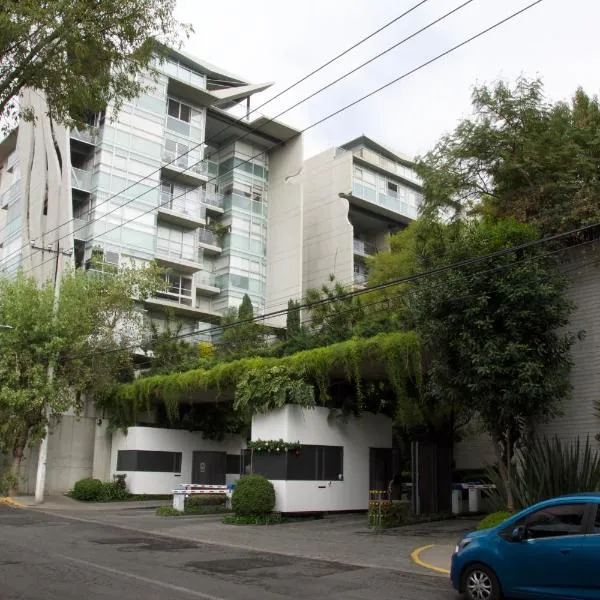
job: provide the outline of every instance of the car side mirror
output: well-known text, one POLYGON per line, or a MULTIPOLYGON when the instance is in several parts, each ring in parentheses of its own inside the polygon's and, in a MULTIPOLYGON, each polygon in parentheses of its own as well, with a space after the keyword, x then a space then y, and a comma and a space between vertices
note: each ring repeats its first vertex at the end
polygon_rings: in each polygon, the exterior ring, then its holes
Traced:
POLYGON ((512 537, 513 541, 518 542, 522 542, 525 538, 526 531, 525 527, 522 526, 518 526, 513 529, 512 533, 512 537))

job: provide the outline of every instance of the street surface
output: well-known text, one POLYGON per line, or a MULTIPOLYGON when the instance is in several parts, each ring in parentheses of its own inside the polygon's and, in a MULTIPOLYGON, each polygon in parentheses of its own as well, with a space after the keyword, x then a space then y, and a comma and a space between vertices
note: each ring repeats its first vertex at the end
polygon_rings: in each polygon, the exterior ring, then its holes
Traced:
MULTIPOLYGON (((344 600, 452 600, 456 598, 446 577, 420 573, 359 566, 342 562, 293 556, 293 546, 286 555, 254 550, 133 531, 117 525, 70 519, 60 515, 8 507, 0 504, 0 600, 93 600, 108 599, 149 600, 158 599, 179 600, 198 598, 208 600, 282 600, 287 599, 344 600)), ((261 536, 261 528, 249 528, 257 538, 261 536)))

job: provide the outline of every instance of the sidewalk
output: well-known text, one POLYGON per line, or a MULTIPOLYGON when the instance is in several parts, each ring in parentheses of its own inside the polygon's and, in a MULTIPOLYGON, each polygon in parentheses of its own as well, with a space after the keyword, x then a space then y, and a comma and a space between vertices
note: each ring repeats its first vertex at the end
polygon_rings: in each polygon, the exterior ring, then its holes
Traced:
POLYGON ((27 508, 68 513, 73 512, 77 513, 84 512, 113 512, 128 509, 140 509, 144 508, 151 509, 161 506, 172 506, 172 500, 156 500, 134 501, 110 502, 81 502, 67 496, 62 495, 58 496, 47 496, 42 504, 36 504, 34 496, 17 496, 10 498, 0 498, 0 502, 22 508, 27 508))

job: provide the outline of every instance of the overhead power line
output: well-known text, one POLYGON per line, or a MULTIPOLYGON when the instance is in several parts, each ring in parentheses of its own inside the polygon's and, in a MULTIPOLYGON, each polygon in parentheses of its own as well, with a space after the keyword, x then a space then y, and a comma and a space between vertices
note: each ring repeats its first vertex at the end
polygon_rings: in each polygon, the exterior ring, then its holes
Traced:
MULTIPOLYGON (((218 325, 202 331, 186 333, 172 339, 183 339, 203 334, 219 333, 242 325, 254 323, 263 325, 267 319, 285 315, 295 311, 310 310, 316 307, 329 304, 407 283, 430 277, 498 258, 549 243, 562 240, 578 234, 600 230, 600 222, 561 233, 502 249, 485 255, 474 257, 411 275, 392 279, 385 282, 338 295, 332 298, 325 298, 317 301, 300 303, 292 309, 286 308, 248 319, 240 320, 230 324, 218 325)), ((501 265, 473 273, 471 277, 486 273, 519 266, 526 262, 544 259, 561 252, 599 242, 599 237, 594 237, 569 246, 563 246, 538 256, 533 256, 517 262, 506 265, 501 265)), ((142 341, 133 345, 109 351, 114 352, 125 350, 135 350, 146 342, 142 341)), ((96 355, 92 353, 87 357, 96 355)))
MULTIPOLYGON (((434 63, 513 19, 542 2, 544 0, 536 0, 523 8, 513 13, 490 26, 482 30, 459 43, 408 71, 380 86, 355 100, 307 126, 295 135, 298 136, 371 97, 434 63)), ((129 222, 131 222, 144 215, 154 212, 159 207, 154 207, 104 232, 105 234, 121 227, 129 222)), ((241 162, 240 164, 248 163, 252 160, 263 155, 265 151, 258 153, 246 160, 241 162)), ((274 148, 282 145, 287 142, 279 142, 273 145, 270 150, 274 148)), ((184 195, 184 194, 169 200, 169 202, 184 195)), ((42 266, 49 260, 41 262, 42 266)), ((218 178, 211 178, 210 181, 218 178)))
MULTIPOLYGON (((430 0, 422 0, 410 8, 340 53, 306 75, 273 97, 249 112, 247 116, 252 114, 299 85, 379 33, 405 17, 430 0)), ((246 117, 242 117, 222 128, 207 140, 206 139, 192 146, 186 151, 176 156, 170 161, 165 163, 145 176, 137 180, 106 199, 95 207, 96 209, 112 200, 161 171, 161 169, 176 162, 201 146, 208 144, 225 132, 239 124, 247 124, 246 117)), ((268 119, 261 127, 267 124, 325 90, 350 74, 350 72, 341 77, 275 116, 268 119)), ((254 133, 260 133, 261 128, 252 128, 235 141, 239 141, 254 133)), ((46 235, 67 225, 75 219, 71 219, 46 232, 46 235)), ((212 154, 187 167, 184 172, 214 155, 212 154)), ((137 199, 159 186, 153 186, 149 190, 125 203, 126 204, 137 199)), ((436 21, 437 22, 459 9, 456 9, 436 21)), ((366 63, 375 60, 380 56, 376 56, 366 63)), ((23 245, 14 255, 27 246, 23 245)), ((404 42, 400 42, 393 47, 396 47, 404 42)), ((60 240, 68 236, 61 236, 60 240)), ((433 23, 424 28, 430 27, 433 23)), ((466 4, 474 0, 469 0, 466 4)))

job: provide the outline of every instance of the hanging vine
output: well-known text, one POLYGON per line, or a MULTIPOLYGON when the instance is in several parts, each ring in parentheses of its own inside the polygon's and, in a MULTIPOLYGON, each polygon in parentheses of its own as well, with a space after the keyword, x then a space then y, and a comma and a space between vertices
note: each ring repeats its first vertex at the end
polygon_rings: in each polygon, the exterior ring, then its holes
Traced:
POLYGON ((370 338, 358 338, 301 352, 280 358, 268 357, 247 358, 221 363, 209 369, 196 369, 185 372, 141 378, 134 382, 119 386, 113 395, 100 401, 107 415, 117 427, 124 428, 135 423, 137 413, 147 409, 158 400, 164 402, 170 417, 178 416, 178 407, 181 402, 194 402, 194 397, 209 392, 213 400, 232 401, 234 411, 243 412, 249 415, 266 412, 290 403, 306 406, 335 406, 330 391, 332 381, 344 379, 351 383, 355 391, 353 412, 358 415, 363 410, 365 397, 364 374, 374 367, 383 366, 388 380, 399 402, 405 401, 407 384, 419 382, 420 348, 418 337, 412 332, 380 333, 370 338))

